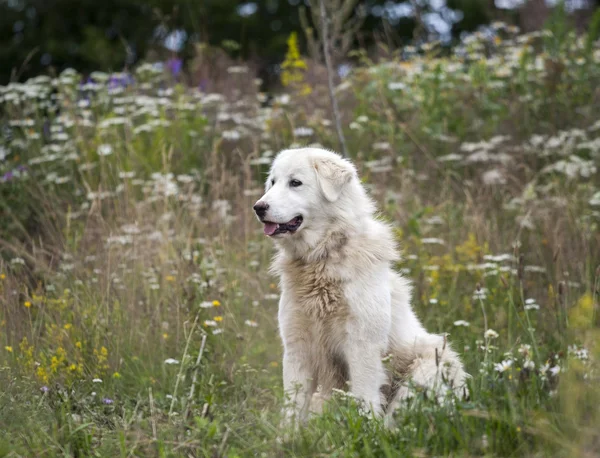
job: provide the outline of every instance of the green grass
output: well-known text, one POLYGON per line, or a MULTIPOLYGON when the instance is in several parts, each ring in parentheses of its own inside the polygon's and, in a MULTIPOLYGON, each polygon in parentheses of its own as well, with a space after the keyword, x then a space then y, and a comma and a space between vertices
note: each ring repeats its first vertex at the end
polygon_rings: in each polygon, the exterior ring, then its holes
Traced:
POLYGON ((296 432, 282 430, 281 346, 276 323, 278 288, 268 269, 273 249, 252 214, 272 153, 291 144, 318 144, 337 148, 323 83, 289 89, 290 101, 279 99, 272 108, 261 108, 256 94, 234 92, 249 75, 232 73, 231 92, 217 97, 178 86, 166 92, 161 87, 164 75, 142 66, 135 85, 111 92, 104 83, 107 76, 95 75, 100 85, 79 90, 78 75, 67 71, 54 81, 59 99, 51 99, 49 78, 1 88, 3 122, 11 126, 11 135, 2 137, 0 213, 0 456, 374 456, 595 456, 599 454, 600 262, 600 99, 600 48, 572 34, 513 37, 503 28, 500 42, 477 37, 446 58, 429 49, 406 62, 364 63, 338 89, 350 152, 384 217, 394 225, 405 258, 395 266, 414 282, 414 308, 431 332, 447 332, 471 375, 469 399, 442 404, 420 392, 395 414, 391 425, 360 415, 352 400, 340 392, 321 415, 296 432))

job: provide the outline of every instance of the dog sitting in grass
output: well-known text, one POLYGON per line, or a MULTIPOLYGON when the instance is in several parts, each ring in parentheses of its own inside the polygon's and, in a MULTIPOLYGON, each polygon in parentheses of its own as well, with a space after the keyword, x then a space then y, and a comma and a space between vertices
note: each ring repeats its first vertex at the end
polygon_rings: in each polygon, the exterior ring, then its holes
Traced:
POLYGON ((305 420, 309 412, 318 413, 333 389, 348 390, 377 416, 392 410, 410 394, 410 383, 421 386, 439 396, 449 392, 463 394, 467 377, 459 357, 443 336, 427 332, 411 307, 411 284, 391 268, 399 257, 391 227, 375 217, 376 207, 361 184, 353 163, 332 152, 317 148, 282 150, 275 159, 267 179, 265 193, 253 207, 264 228, 264 233, 274 240, 277 250, 272 269, 280 278, 281 294, 278 317, 284 347, 283 368, 284 390, 292 401, 286 411, 286 419, 305 420))

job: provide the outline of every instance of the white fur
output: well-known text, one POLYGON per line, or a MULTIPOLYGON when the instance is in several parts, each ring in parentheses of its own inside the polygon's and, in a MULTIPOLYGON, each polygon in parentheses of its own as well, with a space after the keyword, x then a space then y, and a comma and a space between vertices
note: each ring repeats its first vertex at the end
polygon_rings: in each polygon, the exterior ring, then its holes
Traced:
POLYGON ((293 402, 286 412, 288 418, 304 419, 309 411, 317 411, 334 388, 349 389, 354 396, 365 403, 377 414, 393 410, 402 398, 410 395, 409 380, 438 394, 449 388, 459 395, 463 393, 467 376, 459 358, 442 336, 428 333, 411 309, 411 284, 391 268, 398 255, 392 231, 388 225, 375 218, 375 206, 362 187, 353 164, 332 152, 316 148, 283 150, 273 162, 262 201, 269 206, 264 220, 283 224, 301 214, 304 222, 295 233, 278 234, 273 237, 278 250, 272 270, 280 276, 282 293, 279 308, 279 325, 284 347, 283 370, 284 389, 293 402), (301 187, 289 186, 292 179, 302 181, 301 187), (392 363, 386 366, 381 360, 388 355, 392 363), (390 388, 386 396, 381 393, 386 385, 390 388))

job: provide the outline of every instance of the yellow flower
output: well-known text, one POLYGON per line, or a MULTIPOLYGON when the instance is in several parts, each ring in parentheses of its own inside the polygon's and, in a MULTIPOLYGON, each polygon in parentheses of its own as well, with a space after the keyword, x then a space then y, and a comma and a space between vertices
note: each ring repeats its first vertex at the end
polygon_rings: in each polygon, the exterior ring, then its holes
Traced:
POLYGON ((49 379, 48 374, 46 370, 43 366, 39 366, 36 371, 36 374, 39 379, 44 383, 48 383, 49 379))
POLYGON ((64 325, 64 329, 67 330, 68 330, 72 328, 72 324, 68 323, 64 325))
POLYGON ((517 426, 516 430, 517 432, 521 432, 521 427, 517 426))
POLYGON ((214 316, 214 321, 219 322, 220 322, 224 319, 223 318, 222 316, 216 316, 215 318, 214 316))
POLYGON ((162 339, 166 339, 164 340, 168 339, 169 336, 168 333, 163 333, 162 337, 164 338, 162 339))
POLYGON ((11 346, 5 346, 5 350, 10 353, 14 352, 13 351, 13 347, 11 346))
POLYGON ((32 304, 30 301, 26 301, 25 303, 24 301, 24 305, 26 308, 30 308, 32 304))
POLYGON ((1 274, 0 275, 0 279, 4 280, 6 277, 7 276, 3 273, 1 274))
POLYGON ((222 305, 221 304, 219 300, 214 300, 212 303, 214 307, 218 307, 222 305))
POLYGON ((69 370, 72 372, 78 371, 77 370, 77 366, 76 364, 72 364, 69 366, 69 370))
POLYGON ((271 368, 272 367, 278 367, 279 364, 277 363, 279 362, 273 361, 270 363, 271 368))
POLYGON ((172 275, 167 275, 165 278, 165 280, 169 282, 173 282, 175 281, 175 277, 172 275))
POLYGON ((78 341, 75 343, 75 347, 79 349, 82 349, 82 343, 79 341, 78 341))
POLYGON ((121 374, 119 372, 115 372, 114 374, 113 372, 113 378, 117 379, 121 378, 121 374))

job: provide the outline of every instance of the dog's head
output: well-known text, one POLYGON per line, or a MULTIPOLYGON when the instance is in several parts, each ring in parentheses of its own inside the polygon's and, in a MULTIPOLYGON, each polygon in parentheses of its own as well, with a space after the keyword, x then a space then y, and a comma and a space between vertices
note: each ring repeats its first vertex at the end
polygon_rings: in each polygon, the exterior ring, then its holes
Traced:
POLYGON ((364 192, 358 180, 356 170, 352 163, 342 158, 338 154, 318 148, 287 149, 279 153, 273 163, 267 180, 265 193, 253 207, 259 219, 264 225, 264 234, 279 239, 293 238, 310 231, 322 233, 333 221, 348 218, 353 210, 352 200, 364 198, 364 192))

